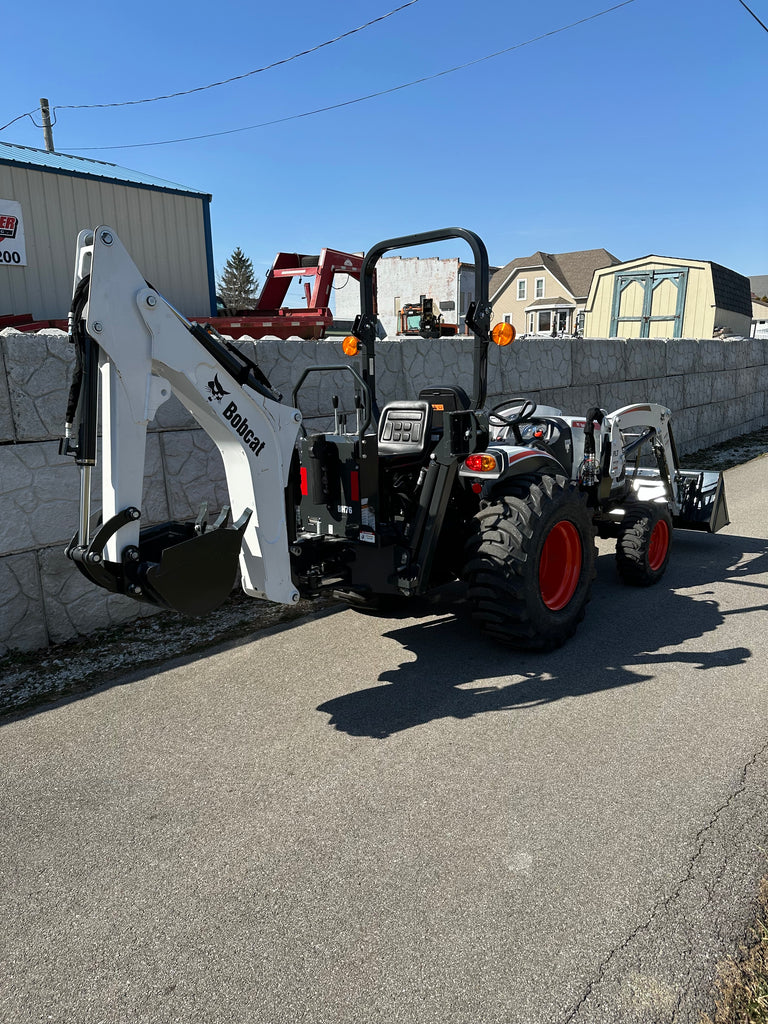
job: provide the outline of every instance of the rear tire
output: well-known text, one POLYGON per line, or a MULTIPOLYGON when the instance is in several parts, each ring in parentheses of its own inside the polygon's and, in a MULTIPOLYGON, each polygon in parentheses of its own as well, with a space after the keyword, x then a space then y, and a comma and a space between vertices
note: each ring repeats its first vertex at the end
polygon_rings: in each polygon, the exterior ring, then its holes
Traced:
POLYGON ((619 576, 625 584, 640 587, 652 586, 662 578, 669 562, 672 534, 672 517, 664 505, 629 505, 622 522, 616 548, 616 564, 619 576))
POLYGON ((474 516, 474 531, 467 544, 464 576, 468 584, 468 598, 473 608, 473 617, 487 634, 507 645, 526 650, 549 650, 560 646, 574 633, 585 612, 595 574, 596 550, 592 523, 585 496, 563 476, 542 477, 528 484, 526 490, 500 496, 474 516))

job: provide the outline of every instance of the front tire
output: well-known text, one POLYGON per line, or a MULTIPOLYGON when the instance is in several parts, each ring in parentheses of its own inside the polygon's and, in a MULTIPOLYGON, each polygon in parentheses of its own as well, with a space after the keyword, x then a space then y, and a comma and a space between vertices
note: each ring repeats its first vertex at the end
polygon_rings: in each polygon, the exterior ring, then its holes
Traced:
POLYGON ((617 542, 616 563, 618 573, 623 582, 628 585, 646 587, 657 583, 665 573, 670 558, 672 531, 672 517, 664 505, 650 504, 628 507, 622 522, 617 542))
POLYGON ((595 574, 596 551, 592 523, 585 496, 563 476, 542 476, 522 490, 499 496, 475 516, 473 533, 466 546, 465 577, 474 618, 487 634, 507 645, 526 650, 549 650, 561 646, 574 632, 584 616, 595 574))

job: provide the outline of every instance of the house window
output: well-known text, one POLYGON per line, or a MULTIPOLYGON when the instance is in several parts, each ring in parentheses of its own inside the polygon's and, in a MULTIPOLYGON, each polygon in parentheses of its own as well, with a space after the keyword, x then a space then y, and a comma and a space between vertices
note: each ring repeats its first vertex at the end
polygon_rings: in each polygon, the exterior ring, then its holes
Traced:
POLYGON ((509 324, 511 324, 511 315, 505 315, 504 318, 504 323, 509 324))
POLYGON ((551 311, 546 310, 538 313, 538 333, 546 333, 551 331, 552 327, 552 316, 551 311))
POLYGON ((527 279, 519 279, 517 282, 517 296, 518 300, 525 300, 527 297, 527 279))
POLYGON ((528 319, 528 333, 532 334, 535 333, 535 323, 534 314, 530 312, 528 319))
POLYGON ((535 280, 535 298, 539 299, 544 297, 545 291, 545 278, 541 277, 537 277, 535 280))

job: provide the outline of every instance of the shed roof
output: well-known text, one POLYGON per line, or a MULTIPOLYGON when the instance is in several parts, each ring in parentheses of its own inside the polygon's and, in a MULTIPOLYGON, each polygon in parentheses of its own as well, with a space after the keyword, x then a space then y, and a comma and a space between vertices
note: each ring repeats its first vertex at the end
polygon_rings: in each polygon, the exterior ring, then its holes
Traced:
POLYGON ((742 314, 751 317, 752 313, 752 307, 750 279, 716 263, 711 263, 715 303, 718 308, 742 314))
POLYGON ((523 269, 545 268, 566 287, 574 298, 585 298, 588 294, 594 272, 598 269, 620 263, 619 259, 603 248, 555 254, 538 251, 531 256, 512 260, 493 275, 490 285, 491 301, 506 286, 516 271, 523 269))
POLYGON ((0 164, 24 167, 36 170, 132 185, 143 188, 211 199, 210 194, 176 183, 168 181, 106 162, 58 153, 52 153, 36 148, 0 142, 0 164))

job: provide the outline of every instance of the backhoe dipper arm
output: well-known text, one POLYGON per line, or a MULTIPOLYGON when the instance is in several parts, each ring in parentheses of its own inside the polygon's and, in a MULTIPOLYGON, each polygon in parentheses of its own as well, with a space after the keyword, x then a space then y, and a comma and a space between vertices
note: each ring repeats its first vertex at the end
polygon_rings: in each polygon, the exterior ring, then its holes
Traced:
POLYGON ((79 234, 74 289, 88 300, 73 309, 77 322, 71 328, 85 355, 75 423, 68 425, 63 451, 76 457, 82 471, 80 524, 68 553, 86 576, 108 589, 193 614, 209 610, 227 597, 235 580, 238 555, 244 591, 250 595, 288 604, 299 600, 291 576, 286 517, 285 488, 301 416, 297 409, 283 404, 252 368, 198 326, 190 324, 143 278, 113 230, 104 225, 79 234), (203 510, 196 523, 168 523, 140 530, 147 424, 173 392, 213 441, 222 455, 234 524, 229 528, 227 511, 210 530, 203 510), (102 527, 90 538, 90 472, 96 461, 96 383, 90 378, 98 371, 102 440, 102 527))

